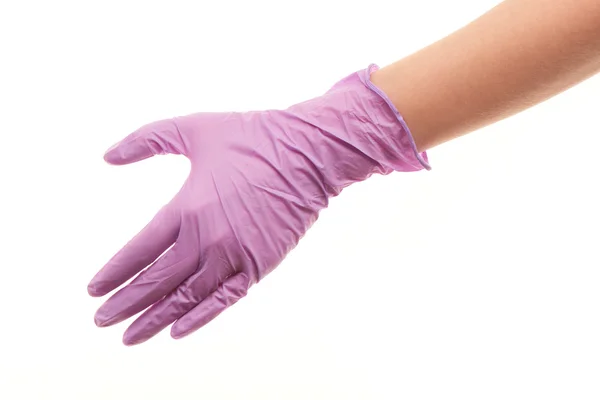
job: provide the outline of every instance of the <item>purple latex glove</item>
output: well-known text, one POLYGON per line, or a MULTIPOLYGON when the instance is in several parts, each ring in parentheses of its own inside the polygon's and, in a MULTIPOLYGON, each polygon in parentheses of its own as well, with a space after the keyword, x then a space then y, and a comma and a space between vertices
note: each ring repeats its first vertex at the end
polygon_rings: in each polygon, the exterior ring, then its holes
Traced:
POLYGON ((191 172, 178 194, 159 211, 155 218, 101 269, 87 287, 91 296, 103 296, 142 271, 130 284, 122 288, 103 304, 94 316, 97 326, 112 326, 146 309, 125 332, 123 342, 128 345, 137 344, 147 340, 174 322, 171 329, 172 338, 180 338, 200 328, 245 295, 250 287, 262 279, 279 264, 315 221, 330 197, 338 195, 344 187, 367 178, 374 173, 387 174, 393 171, 417 171, 429 167, 425 153, 419 154, 409 131, 399 114, 386 96, 372 84, 369 76, 378 66, 372 65, 367 69, 350 75, 336 84, 323 96, 280 110, 240 113, 201 113, 155 122, 142 127, 108 150, 104 160, 115 165, 132 163, 159 154, 182 154, 191 160, 191 172))

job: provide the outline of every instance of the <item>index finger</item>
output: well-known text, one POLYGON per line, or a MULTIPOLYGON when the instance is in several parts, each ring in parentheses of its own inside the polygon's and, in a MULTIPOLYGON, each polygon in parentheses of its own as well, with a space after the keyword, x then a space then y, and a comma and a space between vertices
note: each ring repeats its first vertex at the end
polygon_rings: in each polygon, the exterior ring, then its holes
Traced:
POLYGON ((156 215, 143 229, 109 260, 107 264, 98 272, 88 285, 88 292, 91 296, 98 297, 105 295, 119 286, 152 263, 176 241, 180 228, 180 218, 179 214, 170 209, 169 206, 164 206, 156 215))

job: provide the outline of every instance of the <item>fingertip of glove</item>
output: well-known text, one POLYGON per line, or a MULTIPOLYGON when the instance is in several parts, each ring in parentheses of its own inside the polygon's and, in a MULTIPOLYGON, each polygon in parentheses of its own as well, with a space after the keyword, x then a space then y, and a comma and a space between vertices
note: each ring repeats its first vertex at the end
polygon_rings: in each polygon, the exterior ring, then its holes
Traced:
POLYGON ((89 283, 91 284, 88 284, 87 289, 88 294, 92 297, 100 297, 104 295, 105 293, 99 287, 98 289, 98 285, 93 283, 89 283))
POLYGON ((144 160, 151 157, 155 154, 152 149, 142 144, 134 142, 129 142, 127 143, 120 143, 112 147, 106 151, 103 158, 107 163, 120 166, 144 160))
POLYGON ((135 341, 131 341, 123 339, 122 343, 127 347, 132 347, 138 345, 139 343, 135 341))
POLYGON ((94 317, 94 321, 97 327, 103 328, 104 327, 108 327, 116 324, 122 320, 119 316, 114 314, 107 305, 107 303, 105 303, 97 310, 94 317))
POLYGON ((120 165, 125 163, 122 156, 121 156, 117 150, 117 149, 116 145, 115 145, 105 152, 105 153, 103 157, 105 162, 106 162, 113 165, 120 165))
POLYGON ((176 328, 176 325, 173 325, 170 332, 171 337, 176 340, 183 338, 183 337, 187 336, 187 332, 184 332, 176 328))
POLYGON ((136 339, 134 335, 127 331, 123 334, 122 342, 125 346, 130 347, 137 345, 145 341, 142 339, 136 339))
POLYGON ((107 324, 103 321, 96 315, 95 317, 94 315, 94 322, 97 327, 105 327, 106 325, 107 324))

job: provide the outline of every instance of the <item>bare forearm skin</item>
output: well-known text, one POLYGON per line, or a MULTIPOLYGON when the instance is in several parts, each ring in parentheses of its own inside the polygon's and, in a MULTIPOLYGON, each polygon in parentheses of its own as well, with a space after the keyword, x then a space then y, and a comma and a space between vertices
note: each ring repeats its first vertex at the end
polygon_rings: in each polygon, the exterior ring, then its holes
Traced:
POLYGON ((419 151, 424 151, 443 143, 515 114, 564 91, 600 71, 600 0, 506 0, 468 25, 433 44, 397 62, 375 72, 371 77, 372 82, 386 93, 403 116, 414 137, 419 151))

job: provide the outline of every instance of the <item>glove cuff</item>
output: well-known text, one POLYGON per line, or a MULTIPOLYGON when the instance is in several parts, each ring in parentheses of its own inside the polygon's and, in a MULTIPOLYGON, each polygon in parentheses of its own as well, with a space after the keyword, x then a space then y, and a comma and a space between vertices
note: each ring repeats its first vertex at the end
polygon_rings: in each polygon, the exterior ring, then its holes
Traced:
POLYGON ((390 145, 393 149, 393 156, 387 160, 393 169, 405 171, 408 164, 418 170, 424 169, 431 170, 427 153, 418 151, 414 139, 410 130, 400 113, 389 98, 383 91, 373 84, 369 76, 380 68, 375 64, 371 64, 368 68, 357 72, 360 81, 382 101, 386 104, 382 108, 380 103, 378 108, 382 115, 379 115, 377 119, 381 129, 386 136, 390 139, 390 145))

